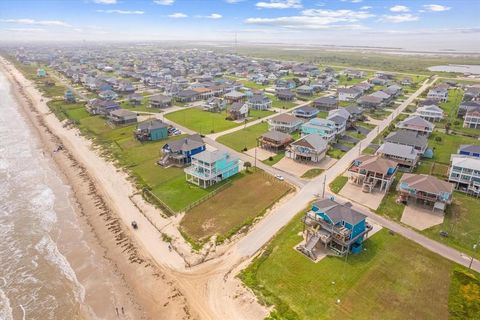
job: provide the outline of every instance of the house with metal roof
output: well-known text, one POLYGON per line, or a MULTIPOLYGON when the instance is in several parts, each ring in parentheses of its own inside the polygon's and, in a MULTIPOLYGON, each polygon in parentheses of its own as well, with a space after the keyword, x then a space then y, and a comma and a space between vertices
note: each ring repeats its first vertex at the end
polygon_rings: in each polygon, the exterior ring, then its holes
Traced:
POLYGON ((480 158, 480 145, 460 145, 460 146, 457 152, 458 154, 472 157, 479 158, 480 158))
POLYGON ((315 118, 319 112, 319 110, 315 108, 308 106, 303 106, 296 109, 292 112, 293 115, 297 117, 311 119, 311 118, 315 118))
POLYGON ((420 158, 420 154, 414 147, 405 145, 401 145, 394 143, 389 142, 385 142, 377 149, 376 154, 386 159, 392 160, 398 163, 399 170, 406 171, 412 171, 416 166, 420 158))
POLYGON ((442 109, 433 103, 432 105, 425 105, 417 108, 414 114, 415 115, 417 115, 430 122, 434 122, 442 120, 444 117, 444 113, 442 109))
POLYGON ((231 177, 240 171, 240 160, 227 152, 219 150, 213 151, 206 150, 192 156, 191 166, 184 169, 186 176, 186 181, 187 181, 203 188, 207 188, 213 185, 231 177))
POLYGON ((168 138, 168 128, 169 126, 165 123, 158 119, 151 119, 138 123, 137 127, 134 133, 136 138, 140 141, 154 141, 168 138))
POLYGON ((476 196, 480 196, 480 158, 468 156, 468 155, 455 154, 451 156, 451 165, 449 169, 448 176, 449 176, 448 180, 455 184, 455 188, 462 191, 472 194, 476 196))
POLYGON ((412 115, 397 124, 396 127, 400 129, 410 130, 418 132, 422 134, 424 134, 428 135, 433 132, 434 126, 432 123, 426 120, 421 117, 416 115, 412 115))
POLYGON ((129 110, 123 109, 116 109, 118 110, 111 111, 107 117, 108 121, 113 124, 117 126, 122 125, 126 125, 134 123, 138 122, 137 121, 137 115, 136 113, 129 110))
POLYGON ((316 261, 319 249, 330 250, 339 255, 345 255, 351 253, 361 253, 363 246, 363 242, 372 228, 372 226, 366 222, 366 216, 358 211, 352 208, 351 203, 341 204, 332 199, 322 199, 313 203, 311 209, 305 215, 303 219, 305 243, 296 248, 312 259, 316 261))
POLYGON ((389 133, 384 139, 385 142, 394 143, 394 144, 410 146, 417 150, 422 156, 426 152, 428 145, 428 141, 427 136, 414 131, 408 130, 400 130, 389 133))
POLYGON ((287 113, 283 113, 269 119, 268 122, 269 126, 269 130, 280 131, 280 132, 291 133, 300 129, 301 125, 303 124, 303 120, 292 115, 287 113))
POLYGON ((299 139, 291 143, 287 148, 285 154, 286 157, 299 161, 306 162, 312 162, 317 163, 323 160, 325 157, 329 147, 327 141, 320 136, 316 134, 310 134, 299 139))
POLYGON ((271 108, 272 104, 272 103, 271 99, 267 96, 263 94, 253 94, 252 96, 247 99, 247 104, 250 110, 267 110, 271 108))

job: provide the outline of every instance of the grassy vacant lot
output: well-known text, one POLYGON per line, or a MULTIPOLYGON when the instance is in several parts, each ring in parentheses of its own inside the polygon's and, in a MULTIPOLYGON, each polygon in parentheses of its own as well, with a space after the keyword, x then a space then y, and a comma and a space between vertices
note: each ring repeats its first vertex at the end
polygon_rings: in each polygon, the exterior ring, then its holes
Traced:
POLYGON ((246 225, 250 225, 255 218, 261 215, 278 200, 292 189, 289 185, 261 172, 261 171, 246 173, 243 178, 234 180, 231 185, 224 190, 197 206, 187 212, 181 222, 181 227, 183 232, 196 242, 202 242, 214 235, 218 235, 217 241, 221 241, 229 237, 238 231, 242 227, 246 225))
POLYGON ((295 102, 291 101, 283 101, 279 99, 275 96, 273 95, 271 95, 269 96, 272 101, 272 106, 273 108, 288 109, 295 107, 297 105, 295 102))
POLYGON ((120 104, 121 107, 135 112, 148 112, 157 113, 162 112, 162 109, 158 108, 151 108, 148 101, 148 98, 143 98, 142 104, 138 105, 134 105, 127 101, 122 101, 120 104))
POLYGON ((405 206, 396 202, 397 194, 396 187, 402 176, 402 173, 397 173, 388 193, 384 196, 379 206, 376 211, 377 214, 383 215, 388 217, 394 220, 400 221, 405 206))
POLYGON ((479 199, 469 196, 459 192, 455 192, 453 196, 453 204, 447 207, 445 218, 443 224, 428 229, 422 232, 433 239, 460 250, 473 254, 479 259, 479 254, 473 251, 473 245, 479 241, 480 229, 480 216, 478 213, 479 199), (448 238, 441 237, 439 234, 440 231, 447 231, 449 234, 448 238))
POLYGON ((170 120, 180 125, 188 128, 195 131, 203 134, 207 134, 215 132, 219 132, 241 125, 232 121, 226 120, 226 112, 219 113, 215 113, 204 111, 200 109, 196 108, 189 108, 187 109, 178 111, 167 114, 165 117, 170 120))
POLYGON ((75 121, 79 121, 79 120, 89 116, 88 112, 86 111, 83 103, 66 103, 62 100, 52 100, 46 103, 50 109, 57 117, 57 118, 61 120, 68 119, 75 121))
POLYGON ((284 158, 285 154, 285 151, 281 151, 279 152, 270 158, 268 158, 262 161, 265 164, 271 166, 275 165, 277 163, 284 158))
POLYGON ((314 168, 305 172, 301 177, 301 178, 312 179, 316 177, 322 173, 323 173, 324 169, 314 168))
POLYGON ((257 144, 257 138, 263 134, 268 131, 268 123, 264 122, 242 129, 238 131, 221 136, 217 140, 217 141, 237 151, 242 151, 245 147, 248 149, 254 148, 257 144))
POLYGON ((381 230, 365 242, 365 250, 357 255, 351 255, 347 258, 327 257, 316 264, 293 249, 301 240, 302 225, 298 216, 274 238, 262 255, 255 259, 253 263, 241 273, 240 277, 248 287, 252 288, 262 303, 275 306, 269 319, 446 319, 451 315, 478 317, 479 296, 477 274, 469 276, 465 279, 453 274, 455 270, 464 270, 449 261, 398 235, 392 235, 386 230, 381 230), (473 300, 465 300, 464 296, 469 296, 473 300))
POLYGON ((431 134, 428 140, 428 146, 434 150, 434 155, 432 160, 442 163, 446 164, 450 164, 450 155, 457 153, 458 148, 462 144, 478 144, 478 140, 473 138, 457 135, 451 134, 447 134, 437 131, 436 131, 432 134, 431 134), (442 141, 436 141, 436 137, 440 137, 442 141))
POLYGON ((439 163, 432 161, 422 160, 415 170, 415 173, 432 175, 436 176, 440 178, 445 178, 448 176, 448 172, 449 166, 445 164, 439 163))
POLYGON ((342 176, 338 176, 331 182, 329 186, 331 191, 335 193, 339 193, 342 188, 344 187, 348 180, 348 177, 342 176))
POLYGON ((256 90, 262 90, 268 87, 266 86, 268 85, 264 85, 258 84, 252 81, 248 80, 240 79, 242 80, 238 80, 238 82, 242 83, 245 87, 256 90))

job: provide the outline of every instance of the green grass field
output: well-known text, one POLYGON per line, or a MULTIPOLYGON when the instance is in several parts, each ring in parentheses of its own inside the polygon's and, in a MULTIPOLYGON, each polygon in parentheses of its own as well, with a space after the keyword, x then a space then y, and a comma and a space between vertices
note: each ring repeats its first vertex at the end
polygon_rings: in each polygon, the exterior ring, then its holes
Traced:
POLYGON ((240 277, 246 285, 254 291, 261 302, 274 307, 268 319, 447 319, 450 314, 456 314, 460 317, 468 314, 474 318, 480 316, 478 306, 480 295, 478 288, 477 274, 471 275, 461 282, 454 272, 458 270, 465 271, 449 261, 398 235, 392 235, 386 230, 381 230, 366 241, 364 251, 357 255, 351 255, 347 258, 327 257, 316 264, 292 248, 302 241, 300 216, 296 216, 271 242, 263 253, 255 259, 251 265, 241 272, 240 277), (475 285, 467 294, 465 288, 471 285, 475 285), (473 300, 464 300, 464 296, 469 296, 473 300))
POLYGON ((268 131, 268 122, 262 122, 249 127, 247 127, 238 131, 221 136, 217 140, 217 141, 237 151, 243 151, 244 148, 250 149, 255 147, 257 144, 257 138, 268 131))
POLYGON ((226 239, 235 233, 243 226, 251 224, 256 217, 261 215, 273 204, 292 189, 289 185, 259 171, 244 173, 245 176, 240 179, 234 179, 232 185, 187 212, 181 222, 181 229, 185 233, 192 239, 197 242, 203 242, 210 237, 214 235, 218 235, 217 241, 226 239))
POLYGON ((339 193, 342 188, 344 187, 348 180, 348 177, 342 176, 337 176, 329 185, 331 191, 335 193, 339 193))
POLYGON ((148 100, 147 98, 143 98, 142 104, 138 105, 134 105, 127 101, 122 101, 120 104, 121 108, 127 109, 136 112, 147 112, 158 113, 162 112, 162 109, 158 108, 151 108, 149 105, 148 100))
POLYGON ((271 166, 275 165, 277 163, 284 158, 285 154, 285 152, 283 151, 281 151, 279 152, 270 158, 268 158, 262 161, 265 164, 271 166))
POLYGON ((325 169, 314 168, 305 172, 301 177, 301 178, 312 179, 316 177, 325 171, 323 170, 325 169))
POLYGON ((450 155, 457 153, 458 148, 462 144, 478 144, 478 140, 473 138, 457 135, 451 134, 447 134, 440 132, 436 130, 433 134, 431 134, 428 140, 428 146, 434 150, 434 155, 432 160, 442 163, 446 164, 450 164, 450 155), (436 141, 437 136, 441 138, 441 141, 436 141))
POLYGON ((269 95, 269 96, 272 101, 272 107, 275 108, 286 109, 290 109, 296 106, 297 105, 295 102, 291 101, 283 101, 279 99, 275 96, 273 95, 269 95))
POLYGON ((166 118, 180 125, 188 128, 197 132, 204 134, 209 134, 215 132, 219 132, 242 125, 225 119, 227 115, 226 116, 226 112, 218 113, 207 112, 197 108, 189 108, 182 110, 173 112, 165 115, 166 118))
POLYGON ((378 208, 375 210, 377 214, 383 215, 388 217, 394 220, 400 221, 405 206, 396 202, 397 194, 396 187, 402 176, 398 171, 388 193, 384 196, 378 208))

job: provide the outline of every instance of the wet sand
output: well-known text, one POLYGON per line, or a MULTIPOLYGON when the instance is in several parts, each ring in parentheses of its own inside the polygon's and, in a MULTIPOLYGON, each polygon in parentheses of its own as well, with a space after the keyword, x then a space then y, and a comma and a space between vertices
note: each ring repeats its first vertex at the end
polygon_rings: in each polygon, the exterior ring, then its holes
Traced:
MULTIPOLYGON (((128 209, 132 204, 128 197, 131 193, 125 196, 125 203, 119 203, 104 190, 111 181, 99 181, 86 166, 87 155, 81 151, 80 145, 75 145, 73 139, 69 140, 67 135, 74 135, 81 139, 73 129, 66 129, 49 111, 39 92, 11 65, 2 58, 0 62, 0 68, 9 79, 12 85, 12 91, 23 111, 37 132, 46 152, 50 152, 62 144, 65 148, 52 156, 61 175, 72 188, 73 197, 72 201, 80 218, 79 220, 91 246, 96 246, 109 263, 112 273, 121 280, 114 284, 116 296, 114 306, 111 297, 105 297, 103 293, 88 290, 89 284, 100 280, 90 277, 92 270, 85 268, 81 258, 72 253, 67 256, 80 281, 86 288, 85 303, 93 307, 97 315, 105 319, 187 319, 194 318, 183 294, 176 288, 174 280, 166 271, 153 260, 146 249, 131 236, 131 231, 124 221, 128 221, 125 216, 121 219, 118 215, 133 215, 128 209), (124 315, 120 308, 124 306, 124 315), (119 308, 117 317, 115 308, 119 308)), ((129 186, 118 186, 118 192, 132 192, 129 186)), ((152 246, 159 243, 162 239, 152 240, 152 246)), ((84 309, 84 317, 88 318, 88 314, 84 309)))

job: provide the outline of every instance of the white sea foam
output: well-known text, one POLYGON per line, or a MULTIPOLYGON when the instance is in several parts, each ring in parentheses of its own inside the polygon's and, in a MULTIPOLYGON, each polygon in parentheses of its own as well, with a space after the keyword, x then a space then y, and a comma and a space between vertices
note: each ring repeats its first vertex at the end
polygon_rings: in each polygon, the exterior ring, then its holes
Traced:
POLYGON ((1 288, 0 291, 0 319, 5 320, 13 320, 13 311, 10 305, 10 301, 3 290, 1 288))
POLYGON ((71 281, 75 288, 75 295, 78 301, 84 302, 85 296, 85 289, 79 282, 74 271, 69 263, 65 257, 59 252, 58 248, 53 240, 46 234, 35 246, 39 253, 40 253, 51 263, 60 269, 63 275, 70 281, 71 281))

